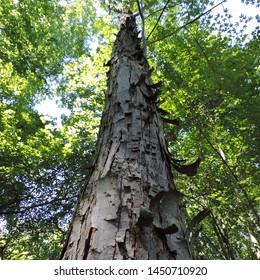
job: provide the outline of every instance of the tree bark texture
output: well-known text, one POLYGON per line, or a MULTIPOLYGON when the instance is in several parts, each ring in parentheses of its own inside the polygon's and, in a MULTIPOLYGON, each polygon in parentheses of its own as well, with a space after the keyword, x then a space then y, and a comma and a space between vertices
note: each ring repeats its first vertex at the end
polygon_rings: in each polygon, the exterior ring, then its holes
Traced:
POLYGON ((164 137, 161 117, 157 109, 156 100, 159 84, 154 84, 150 76, 149 66, 140 45, 142 40, 138 37, 134 15, 124 14, 120 20, 120 29, 115 42, 111 59, 107 64, 109 68, 108 74, 108 85, 104 110, 102 118, 94 165, 79 200, 61 256, 62 259, 114 260, 131 259, 191 259, 184 231, 184 220, 181 208, 181 195, 174 186, 166 143, 164 137))

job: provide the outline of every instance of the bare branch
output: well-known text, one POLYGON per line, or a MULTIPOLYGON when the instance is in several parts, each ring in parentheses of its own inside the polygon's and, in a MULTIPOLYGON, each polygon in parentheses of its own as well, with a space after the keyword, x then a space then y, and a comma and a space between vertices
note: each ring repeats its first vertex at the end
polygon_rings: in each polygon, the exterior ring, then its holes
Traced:
POLYGON ((25 213, 27 211, 31 209, 37 208, 40 207, 47 205, 49 205, 58 202, 64 201, 64 202, 77 197, 77 195, 76 195, 69 197, 57 198, 50 201, 43 202, 41 203, 37 203, 30 206, 25 207, 21 207, 21 209, 20 210, 8 211, 1 211, 0 214, 1 215, 20 214, 25 213))
POLYGON ((144 54, 146 57, 147 49, 147 42, 145 36, 145 21, 143 13, 143 5, 142 0, 140 0, 140 3, 139 0, 137 0, 137 2, 138 8, 142 23, 142 36, 143 48, 144 54))
POLYGON ((168 0, 164 6, 160 14, 156 23, 151 31, 147 37, 147 41, 148 40, 150 36, 151 36, 158 24, 162 16, 168 5, 170 1, 171 0, 168 0))
POLYGON ((223 0, 223 1, 219 3, 213 7, 201 14, 197 16, 197 17, 181 26, 176 30, 175 31, 164 36, 149 43, 147 44, 150 45, 159 41, 161 41, 177 33, 182 29, 191 24, 192 24, 208 13, 209 13, 214 9, 225 2, 227 1, 225 0, 223 0))
MULTIPOLYGON (((157 8, 159 9, 153 11, 144 18, 147 19, 151 16, 163 10, 164 8, 165 7, 161 8, 157 8)), ((171 9, 177 6, 178 4, 177 3, 174 5, 168 5, 168 9, 171 9)))
MULTIPOLYGON (((237 183, 238 181, 239 183, 239 178, 237 176, 233 171, 227 162, 222 156, 218 150, 216 149, 207 136, 204 132, 202 128, 202 127, 201 123, 199 126, 199 129, 201 133, 210 146, 220 158, 225 166, 226 166, 229 171, 237 183)), ((200 120, 199 122, 200 123, 200 120)))
POLYGON ((188 226, 188 230, 190 233, 193 232, 194 229, 200 224, 202 220, 206 218, 206 217, 210 215, 211 212, 209 208, 205 208, 205 209, 198 213, 190 222, 188 226))

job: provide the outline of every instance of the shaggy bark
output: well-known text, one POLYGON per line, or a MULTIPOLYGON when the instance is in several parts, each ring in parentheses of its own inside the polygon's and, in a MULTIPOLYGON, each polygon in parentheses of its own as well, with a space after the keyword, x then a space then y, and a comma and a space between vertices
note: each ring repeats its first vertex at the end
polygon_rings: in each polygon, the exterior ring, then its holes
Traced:
POLYGON ((86 259, 90 260, 101 259, 105 260, 118 259, 191 259, 187 242, 184 235, 184 220, 180 204, 181 195, 174 186, 171 171, 169 155, 164 137, 161 118, 156 105, 156 89, 160 85, 152 83, 148 63, 140 46, 141 41, 138 37, 134 16, 130 14, 123 14, 120 20, 120 30, 113 48, 112 57, 108 64, 108 85, 104 110, 102 118, 94 165, 81 196, 61 255, 62 259, 86 259))

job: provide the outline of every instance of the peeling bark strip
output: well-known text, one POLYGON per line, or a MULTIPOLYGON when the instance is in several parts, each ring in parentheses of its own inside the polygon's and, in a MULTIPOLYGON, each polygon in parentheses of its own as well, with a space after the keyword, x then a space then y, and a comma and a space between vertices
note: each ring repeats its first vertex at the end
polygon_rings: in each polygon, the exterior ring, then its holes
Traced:
POLYGON ((87 259, 91 260, 100 259, 105 260, 120 259, 191 259, 184 233, 183 215, 181 211, 180 202, 181 195, 175 188, 170 168, 170 162, 162 128, 162 121, 154 100, 155 89, 161 85, 152 82, 148 63, 141 49, 134 17, 130 14, 124 14, 120 19, 121 26, 115 43, 110 62, 106 65, 110 67, 108 74, 108 87, 97 147, 95 164, 79 201, 62 254, 62 259, 87 259))

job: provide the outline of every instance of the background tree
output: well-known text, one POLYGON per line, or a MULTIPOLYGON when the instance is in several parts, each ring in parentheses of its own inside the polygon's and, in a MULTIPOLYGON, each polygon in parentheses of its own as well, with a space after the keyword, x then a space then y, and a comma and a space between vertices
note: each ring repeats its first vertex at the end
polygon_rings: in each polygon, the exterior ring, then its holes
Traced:
MULTIPOLYGON (((88 47, 85 41, 92 32, 87 26, 91 25, 92 14, 91 3, 60 5, 58 1, 4 1, 1 5, 0 14, 1 21, 0 72, 0 143, 1 157, 0 178, 0 190, 1 194, 0 211, 4 228, 1 233, 2 245, 2 254, 4 258, 14 258, 24 252, 13 253, 18 248, 24 247, 24 251, 29 251, 33 258, 54 258, 55 253, 50 250, 45 252, 38 252, 35 248, 43 248, 44 244, 58 240, 56 246, 59 247, 60 239, 63 234, 62 230, 67 221, 68 216, 76 201, 79 181, 83 181, 82 175, 85 163, 80 160, 84 156, 75 156, 83 152, 79 146, 72 143, 69 133, 65 133, 56 127, 54 120, 43 119, 34 108, 35 103, 47 97, 54 97, 56 85, 61 83, 62 73, 65 66, 78 57, 89 53, 88 47), (32 250, 31 244, 35 245, 32 250)), ((86 131, 85 136, 90 135, 86 131)))
MULTIPOLYGON (((0 90, 1 102, 0 124, 1 151, 0 183, 1 199, 0 205, 1 219, 1 250, 3 258, 57 258, 62 237, 85 176, 89 169, 103 104, 107 68, 101 66, 108 61, 117 27, 117 16, 106 11, 96 3, 94 8, 91 1, 6 1, 1 4, 0 90), (54 120, 39 115, 33 105, 47 96, 61 100, 62 105, 70 109, 71 115, 63 117, 63 127, 56 127, 54 120), (56 253, 39 249, 50 243, 57 248, 56 253)), ((209 1, 163 1, 143 1, 145 5, 144 19, 147 42, 147 54, 150 65, 154 67, 153 76, 154 81, 163 80, 161 99, 166 101, 159 106, 170 113, 167 118, 179 118, 181 126, 164 125, 170 151, 182 158, 201 155, 202 161, 198 174, 192 179, 178 173, 174 174, 176 188, 183 193, 188 216, 190 244, 195 258, 208 259, 224 258, 251 259, 257 258, 259 234, 257 230, 259 223, 258 212, 259 182, 259 88, 259 35, 257 27, 250 37, 244 33, 244 25, 251 24, 245 16, 240 18, 240 22, 231 24, 227 10, 219 15, 204 12, 211 9, 209 1)), ((256 1, 246 1, 251 4, 257 5, 256 1)), ((135 12, 138 6, 133 2, 135 12)))

